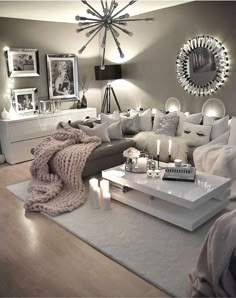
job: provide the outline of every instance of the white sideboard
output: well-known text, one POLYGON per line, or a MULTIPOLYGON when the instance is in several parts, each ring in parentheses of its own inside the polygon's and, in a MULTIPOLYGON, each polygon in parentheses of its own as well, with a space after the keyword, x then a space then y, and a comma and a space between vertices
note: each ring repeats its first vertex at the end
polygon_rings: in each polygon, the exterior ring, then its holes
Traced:
POLYGON ((58 122, 62 121, 64 122, 80 120, 84 119, 89 116, 89 117, 96 118, 97 117, 96 108, 87 108, 83 109, 76 109, 64 110, 56 113, 35 115, 31 116, 27 116, 20 118, 12 120, 0 120, 0 136, 2 152, 5 156, 6 160, 9 164, 14 164, 34 159, 30 151, 33 147, 40 143, 45 137, 50 135, 51 133, 55 131, 58 122))

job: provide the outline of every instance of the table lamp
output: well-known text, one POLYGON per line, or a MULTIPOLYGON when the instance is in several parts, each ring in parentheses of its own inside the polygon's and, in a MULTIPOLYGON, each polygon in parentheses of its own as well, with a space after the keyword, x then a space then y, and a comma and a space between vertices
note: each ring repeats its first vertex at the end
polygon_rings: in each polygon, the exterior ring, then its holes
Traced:
POLYGON ((121 112, 121 109, 115 93, 113 87, 111 86, 111 82, 112 80, 121 79, 122 77, 121 69, 121 65, 105 65, 105 69, 101 69, 101 68, 100 64, 99 66, 95 66, 95 76, 96 80, 107 80, 108 82, 106 85, 105 91, 102 104, 101 112, 105 113, 105 108, 107 113, 111 113, 111 96, 113 95, 116 104, 118 108, 119 112, 121 112))

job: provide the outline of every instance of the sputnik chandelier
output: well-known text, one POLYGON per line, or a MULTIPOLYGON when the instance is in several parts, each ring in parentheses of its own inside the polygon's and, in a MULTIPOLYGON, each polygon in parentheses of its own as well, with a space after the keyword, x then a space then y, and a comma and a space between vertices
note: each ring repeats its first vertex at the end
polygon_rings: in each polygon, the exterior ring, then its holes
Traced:
POLYGON ((77 52, 81 55, 88 45, 99 32, 104 28, 104 32, 101 45, 102 51, 101 70, 106 69, 104 64, 107 38, 107 34, 109 31, 117 47, 120 57, 124 59, 124 54, 121 48, 118 38, 121 32, 122 32, 132 37, 133 33, 127 30, 123 27, 127 26, 127 22, 134 21, 150 21, 155 19, 153 18, 147 18, 129 19, 129 15, 128 13, 120 15, 126 8, 134 4, 138 0, 133 0, 116 12, 118 5, 117 0, 112 0, 109 5, 107 1, 100 0, 103 13, 102 15, 85 0, 81 0, 81 2, 88 6, 87 13, 93 16, 93 18, 82 17, 77 15, 75 18, 78 23, 79 28, 75 31, 78 33, 88 29, 90 30, 85 34, 89 39, 87 43, 77 52))

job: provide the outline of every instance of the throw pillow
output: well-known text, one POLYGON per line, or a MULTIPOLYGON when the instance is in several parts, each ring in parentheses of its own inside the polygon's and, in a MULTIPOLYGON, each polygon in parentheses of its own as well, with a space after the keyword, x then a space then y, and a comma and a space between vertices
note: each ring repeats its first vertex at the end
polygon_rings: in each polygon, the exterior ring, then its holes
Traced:
POLYGON ((82 125, 78 125, 78 127, 90 136, 96 136, 100 138, 102 142, 110 142, 110 139, 108 133, 108 124, 106 123, 102 123, 104 124, 95 124, 97 125, 93 128, 91 128, 87 126, 82 125))
POLYGON ((135 116, 121 116, 121 120, 122 130, 123 134, 128 135, 133 135, 139 132, 139 116, 137 115, 133 115, 135 116))
POLYGON ((176 112, 171 112, 173 113, 170 113, 160 117, 158 122, 157 124, 157 128, 155 132, 157 134, 159 134, 171 136, 175 136, 178 123, 178 117, 176 112))
POLYGON ((151 131, 152 129, 152 113, 151 109, 147 109, 146 111, 142 112, 137 112, 136 110, 132 109, 130 111, 130 116, 139 115, 139 131, 151 131))
POLYGON ((95 118, 88 118, 88 119, 73 121, 72 123, 69 119, 68 123, 71 127, 76 128, 78 128, 78 125, 82 125, 87 126, 93 128, 93 124, 94 122, 99 123, 101 122, 95 118))
POLYGON ((212 125, 211 135, 210 136, 210 140, 212 140, 216 138, 224 133, 228 130, 228 126, 229 116, 226 116, 220 119, 216 120, 212 117, 210 117, 204 116, 203 121, 203 125, 212 125))
POLYGON ((235 130, 236 132, 236 118, 232 118, 231 122, 230 133, 228 143, 228 145, 232 146, 236 146, 236 135, 235 130))
POLYGON ((160 118, 160 117, 166 115, 158 109, 157 108, 153 108, 152 110, 152 114, 153 114, 155 115, 153 123, 153 131, 156 131, 160 118))
POLYGON ((184 122, 188 122, 194 124, 200 124, 202 118, 202 114, 200 113, 191 114, 188 116, 186 116, 183 112, 179 111, 181 112, 177 112, 178 117, 179 115, 179 120, 176 134, 177 136, 181 136, 183 128, 183 126, 184 122))
MULTIPOLYGON (((122 139, 123 137, 121 123, 121 121, 117 121, 113 123, 108 126, 108 133, 110 140, 115 140, 122 139)), ((94 127, 96 127, 99 125, 95 123, 94 122, 94 127)))
POLYGON ((188 122, 184 122, 183 125, 182 137, 184 137, 188 145, 193 146, 200 146, 205 144, 209 142, 210 140, 210 135, 212 127, 210 126, 206 126, 194 124, 188 122))
POLYGON ((120 115, 118 111, 116 111, 112 114, 105 114, 101 113, 100 115, 101 119, 101 123, 103 123, 107 122, 108 125, 110 125, 110 124, 120 120, 120 115))

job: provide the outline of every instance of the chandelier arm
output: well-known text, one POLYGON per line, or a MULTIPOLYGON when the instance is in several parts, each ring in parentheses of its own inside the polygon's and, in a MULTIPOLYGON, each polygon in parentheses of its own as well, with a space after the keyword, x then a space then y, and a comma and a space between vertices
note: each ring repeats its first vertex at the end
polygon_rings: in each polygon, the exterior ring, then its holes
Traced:
POLYGON ((78 33, 84 30, 97 26, 99 26, 99 24, 94 24, 80 29, 76 29, 77 34, 78 33))
POLYGON ((100 0, 102 8, 103 12, 105 8, 103 0, 100 0))
POLYGON ((109 27, 113 38, 115 42, 121 58, 125 57, 124 56, 124 55, 120 46, 120 44, 117 38, 116 38, 114 33, 113 30, 112 26, 110 25, 109 27))
POLYGON ((115 1, 113 0, 112 0, 110 6, 108 14, 109 18, 111 15, 113 6, 115 1))
POLYGON ((138 0, 133 0, 131 1, 120 10, 114 15, 112 17, 114 18, 115 17, 123 11, 128 7, 136 2, 138 0))
POLYGON ((115 2, 115 0, 114 0, 114 3, 113 7, 110 13, 110 18, 117 7, 118 5, 119 4, 115 2))
POLYGON ((101 47, 104 48, 106 47, 107 31, 108 30, 107 27, 105 27, 105 29, 102 42, 101 47))
MULTIPOLYGON (((139 21, 154 21, 154 18, 146 18, 142 19, 123 19, 119 21, 122 21, 126 22, 139 21)), ((114 21, 112 22, 117 22, 120 20, 117 18, 112 20, 114 21)))
POLYGON ((102 15, 95 9, 85 0, 80 0, 86 5, 97 14, 98 17, 102 18, 102 15))
POLYGON ((97 29, 97 30, 88 41, 78 52, 79 52, 80 55, 85 49, 88 45, 93 39, 100 31, 103 27, 103 25, 100 25, 97 29))
POLYGON ((112 25, 114 26, 126 34, 130 36, 134 35, 133 34, 133 33, 125 29, 124 29, 117 25, 113 23, 112 25))
POLYGON ((79 21, 78 26, 88 26, 92 24, 98 24, 102 22, 100 21, 95 21, 97 22, 93 21, 95 22, 80 22, 79 21))
POLYGON ((103 19, 97 19, 84 17, 80 17, 79 21, 100 21, 103 19))

